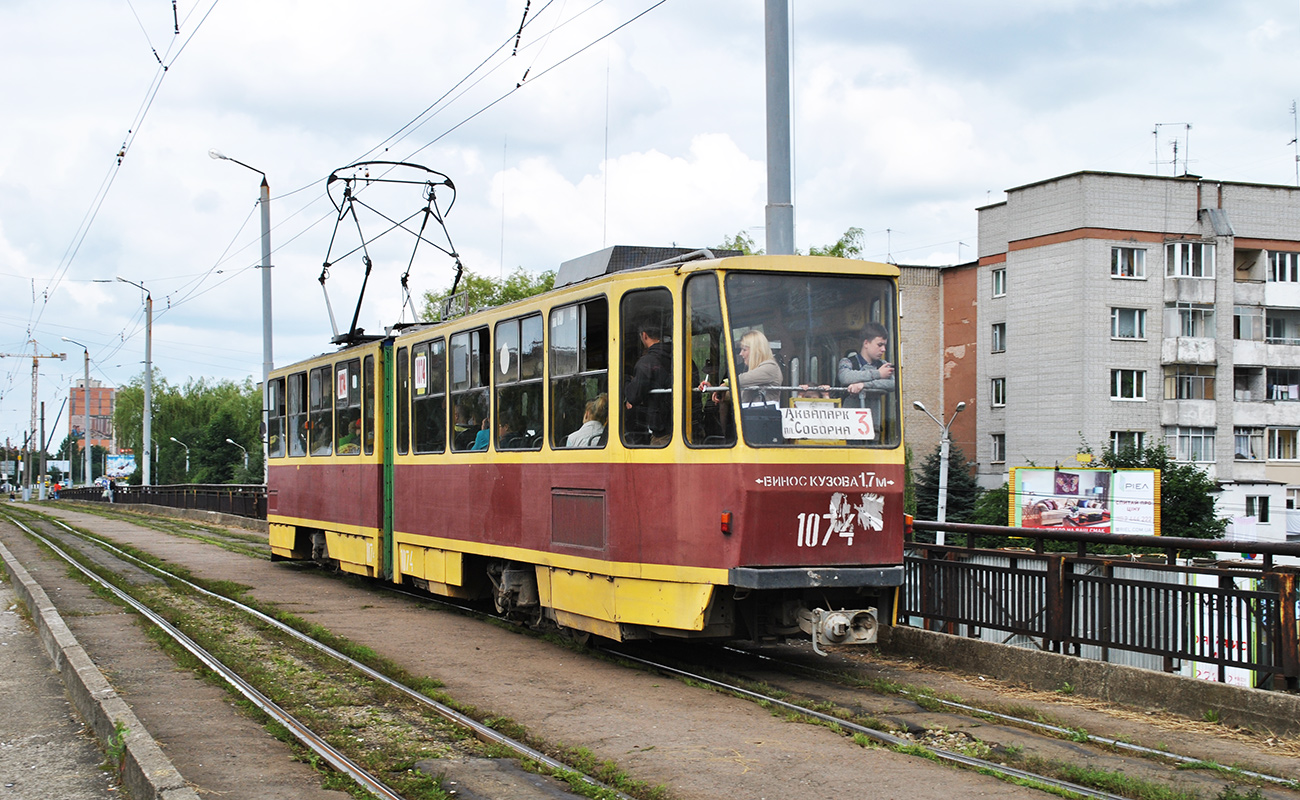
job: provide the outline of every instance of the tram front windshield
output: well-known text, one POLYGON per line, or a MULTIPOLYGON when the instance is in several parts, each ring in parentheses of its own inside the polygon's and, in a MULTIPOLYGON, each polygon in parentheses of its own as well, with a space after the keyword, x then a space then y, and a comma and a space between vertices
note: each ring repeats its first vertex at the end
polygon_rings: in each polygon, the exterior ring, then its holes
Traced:
POLYGON ((883 277, 734 273, 725 278, 725 296, 729 314, 732 367, 728 389, 735 392, 741 433, 751 447, 895 447, 901 442, 898 351, 894 281, 883 277))

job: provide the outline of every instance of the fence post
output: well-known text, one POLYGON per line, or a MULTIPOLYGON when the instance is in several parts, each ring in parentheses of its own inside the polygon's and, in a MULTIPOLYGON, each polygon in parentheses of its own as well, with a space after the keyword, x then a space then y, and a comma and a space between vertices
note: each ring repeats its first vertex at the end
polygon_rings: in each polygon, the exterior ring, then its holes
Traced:
POLYGON ((1279 642, 1281 667, 1287 690, 1294 691, 1300 687, 1300 632, 1297 628, 1297 609, 1296 572, 1275 573, 1278 582, 1279 594, 1279 642))
POLYGON ((1066 601, 1065 558, 1061 555, 1054 554, 1047 557, 1046 583, 1047 595, 1045 606, 1047 614, 1045 648, 1057 652, 1061 652, 1061 644, 1066 638, 1067 611, 1068 605, 1066 601))

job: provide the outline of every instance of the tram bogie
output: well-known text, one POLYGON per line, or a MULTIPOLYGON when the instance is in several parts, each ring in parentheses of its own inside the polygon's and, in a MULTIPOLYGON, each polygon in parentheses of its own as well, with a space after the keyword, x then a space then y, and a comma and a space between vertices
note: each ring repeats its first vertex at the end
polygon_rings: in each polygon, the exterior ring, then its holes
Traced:
POLYGON ((866 336, 883 338, 889 375, 897 364, 897 267, 863 262, 793 256, 708 259, 601 272, 571 283, 528 300, 446 321, 422 324, 275 371, 269 383, 269 539, 275 559, 318 560, 350 573, 413 586, 439 595, 488 601, 510 619, 619 640, 658 638, 765 639, 812 635, 815 644, 873 641, 901 582, 903 447, 897 380, 858 380, 872 369, 857 353, 866 336))

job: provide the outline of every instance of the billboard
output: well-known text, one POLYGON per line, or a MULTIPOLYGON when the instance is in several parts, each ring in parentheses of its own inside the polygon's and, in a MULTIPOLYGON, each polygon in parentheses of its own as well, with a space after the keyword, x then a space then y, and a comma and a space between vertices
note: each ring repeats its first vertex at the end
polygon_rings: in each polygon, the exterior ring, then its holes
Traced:
POLYGON ((1160 470, 1072 468, 1012 468, 1010 490, 1009 525, 1016 527, 1085 531, 1121 534, 1160 535, 1160 470))
POLYGON ((109 476, 113 478, 126 478, 133 474, 136 470, 136 464, 134 455, 110 455, 106 457, 107 461, 106 469, 109 476))

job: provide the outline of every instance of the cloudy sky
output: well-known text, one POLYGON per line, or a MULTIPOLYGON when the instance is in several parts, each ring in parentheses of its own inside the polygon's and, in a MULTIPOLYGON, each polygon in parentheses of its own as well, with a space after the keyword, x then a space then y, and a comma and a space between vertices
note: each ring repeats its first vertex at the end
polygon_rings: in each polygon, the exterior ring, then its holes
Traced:
MULTIPOLYGON (((154 297, 153 359, 166 380, 261 378, 262 346, 256 173, 207 155, 211 147, 268 173, 271 189, 276 364, 329 350, 330 322, 318 277, 331 251, 329 294, 342 328, 352 316, 363 267, 355 254, 356 226, 336 228, 324 181, 334 170, 365 160, 410 161, 450 176, 458 191, 446 225, 466 267, 482 274, 544 269, 611 244, 710 246, 742 230, 764 244, 763 3, 759 0, 397 0, 366 4, 322 0, 0 0, 5 124, 0 127, 0 352, 69 352, 68 361, 41 360, 40 392, 49 427, 82 368, 81 349, 60 340, 66 336, 89 346, 94 379, 121 386, 143 372, 143 293, 114 276, 145 285, 154 297)), ((1178 141, 1179 169, 1217 179, 1295 185, 1294 101, 1300 94, 1300 3, 1259 0, 938 0, 906 3, 793 0, 796 247, 830 244, 852 225, 866 230, 867 258, 905 263, 950 264, 975 254, 977 207, 1000 199, 1005 188, 1082 169, 1173 175, 1173 142, 1178 141)), ((371 247, 374 264, 359 324, 374 333, 400 318, 400 277, 411 257, 411 238, 397 231, 371 247)), ((0 437, 20 439, 30 423, 31 359, 0 359, 0 437)), ((449 285, 452 261, 427 245, 417 250, 409 282, 415 294, 449 285)), ((376 184, 364 196, 397 220, 424 205, 417 188, 376 184)))

